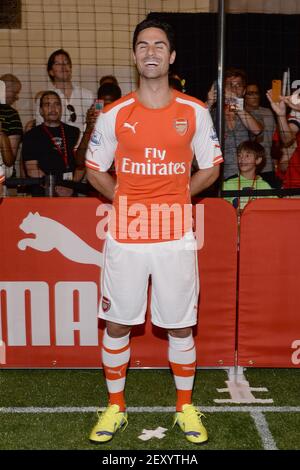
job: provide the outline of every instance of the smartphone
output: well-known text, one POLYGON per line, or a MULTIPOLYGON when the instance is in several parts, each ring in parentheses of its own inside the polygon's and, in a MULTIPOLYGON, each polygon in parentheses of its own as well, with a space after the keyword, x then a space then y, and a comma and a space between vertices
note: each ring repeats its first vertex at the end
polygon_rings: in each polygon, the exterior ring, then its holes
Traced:
POLYGON ((276 79, 272 80, 272 100, 275 102, 279 102, 279 97, 281 94, 282 81, 280 80, 274 80, 276 79))
POLYGON ((96 99, 98 100, 95 100, 94 107, 95 105, 95 111, 96 109, 97 113, 99 113, 103 110, 104 106, 104 100, 100 99, 96 99))

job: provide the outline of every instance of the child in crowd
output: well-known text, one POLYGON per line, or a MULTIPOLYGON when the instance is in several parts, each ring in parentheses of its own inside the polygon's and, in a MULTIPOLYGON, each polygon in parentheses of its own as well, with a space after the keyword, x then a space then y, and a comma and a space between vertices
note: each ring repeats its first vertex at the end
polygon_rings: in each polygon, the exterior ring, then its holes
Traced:
POLYGON ((100 86, 97 93, 97 98, 104 101, 104 106, 110 104, 120 98, 121 98, 122 93, 120 88, 117 84, 113 83, 106 82, 100 86))
MULTIPOLYGON (((265 163, 265 149, 261 144, 251 141, 244 141, 238 146, 237 155, 239 171, 239 175, 226 180, 223 185, 223 190, 236 190, 251 189, 255 190, 266 189, 272 189, 271 187, 259 174, 265 163)), ((251 200, 255 199, 257 196, 252 196, 230 197, 225 197, 225 199, 233 205, 240 212, 244 209, 245 205, 251 200)))

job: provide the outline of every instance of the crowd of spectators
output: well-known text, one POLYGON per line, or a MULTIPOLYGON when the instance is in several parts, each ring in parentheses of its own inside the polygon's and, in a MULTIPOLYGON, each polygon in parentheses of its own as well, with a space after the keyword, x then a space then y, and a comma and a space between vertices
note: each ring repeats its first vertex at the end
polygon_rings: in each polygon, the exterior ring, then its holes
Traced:
MULTIPOLYGON (((62 48, 53 52, 48 59, 47 66, 49 85, 46 90, 41 90, 35 97, 35 116, 25 124, 24 131, 18 112, 14 107, 22 89, 22 84, 17 77, 9 73, 2 75, 0 79, 5 85, 5 97, 0 98, 0 194, 10 195, 5 188, 5 181, 10 180, 16 176, 26 178, 40 178, 40 182, 27 188, 27 195, 36 196, 66 196, 83 195, 69 182, 78 183, 82 181, 88 186, 87 182, 84 178, 85 171, 84 160, 89 139, 98 115, 102 108, 121 98, 122 94, 117 78, 113 75, 106 75, 100 78, 97 96, 72 81, 72 61, 68 52, 62 48), (52 176, 53 187, 50 194, 49 190, 49 176, 52 176)), ((248 82, 246 74, 243 70, 235 68, 225 70, 224 85, 224 112, 225 124, 224 147, 224 163, 219 185, 224 190, 241 190, 245 187, 256 189, 287 188, 300 188, 300 106, 292 96, 281 96, 274 102, 271 89, 266 92, 271 107, 261 107, 262 92, 257 82, 248 82)), ((214 121, 216 118, 217 90, 215 81, 208 93, 206 102, 214 121)), ((169 86, 185 93, 185 80, 175 73, 169 75, 169 86)), ((241 210, 245 205, 245 198, 234 197, 226 199, 241 210)), ((192 171, 198 170, 193 162, 192 171)), ((82 194, 90 194, 88 190, 82 194)))

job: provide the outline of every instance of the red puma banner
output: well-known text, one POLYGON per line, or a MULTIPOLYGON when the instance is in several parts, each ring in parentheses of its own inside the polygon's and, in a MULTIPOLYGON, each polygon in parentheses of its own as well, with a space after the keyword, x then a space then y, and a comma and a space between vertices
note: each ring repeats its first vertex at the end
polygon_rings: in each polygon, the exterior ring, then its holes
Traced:
POLYGON ((240 270, 239 294, 238 365, 249 367, 300 367, 300 318, 299 314, 300 296, 299 282, 300 276, 300 255, 299 244, 300 222, 300 199, 287 199, 264 199, 252 201, 245 209, 242 217, 241 230, 240 270))
MULTIPOLYGON (((92 198, 7 198, 1 200, 0 209, 0 367, 101 367, 100 350, 101 337, 104 325, 97 317, 98 304, 100 299, 99 284, 100 273, 103 266, 103 242, 96 233, 100 222, 99 211, 100 200, 92 198)), ((205 201, 205 234, 207 240, 199 254, 203 291, 200 304, 201 317, 199 325, 195 330, 198 355, 198 365, 233 365, 234 357, 236 266, 234 210, 223 201, 205 201), (217 223, 222 227, 222 240, 217 237, 217 223), (232 224, 223 225, 222 219, 230 220, 232 224), (215 295, 216 286, 220 296, 215 295)), ((134 328, 132 336, 132 348, 131 367, 168 367, 166 332, 152 326, 148 312, 146 325, 134 328)), ((109 299, 102 298, 102 302, 109 311, 109 299)))

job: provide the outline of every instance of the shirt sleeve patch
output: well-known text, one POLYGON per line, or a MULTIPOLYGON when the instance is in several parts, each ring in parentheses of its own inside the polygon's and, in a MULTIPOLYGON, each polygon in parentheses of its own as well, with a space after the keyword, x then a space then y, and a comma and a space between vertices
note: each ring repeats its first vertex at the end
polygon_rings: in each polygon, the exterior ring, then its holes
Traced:
POLYGON ((210 132, 210 137, 213 142, 217 142, 217 143, 219 142, 218 139, 217 133, 214 126, 212 126, 210 132))
POLYGON ((97 146, 100 146, 102 141, 102 133, 95 129, 92 134, 90 139, 91 143, 97 146))

